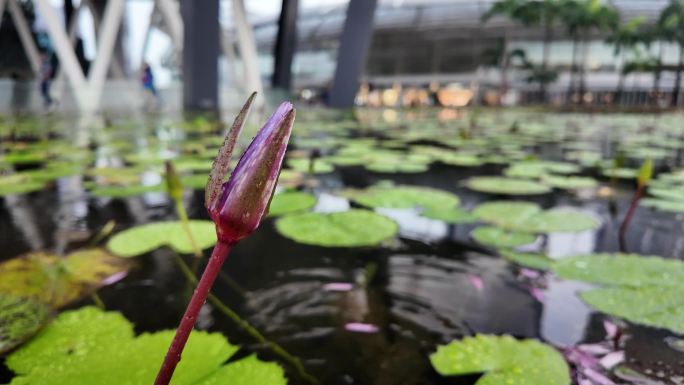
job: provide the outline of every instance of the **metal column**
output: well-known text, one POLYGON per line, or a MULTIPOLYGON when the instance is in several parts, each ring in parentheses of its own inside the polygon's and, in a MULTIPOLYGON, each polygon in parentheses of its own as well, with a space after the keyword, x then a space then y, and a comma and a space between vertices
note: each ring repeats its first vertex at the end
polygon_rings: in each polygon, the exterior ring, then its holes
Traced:
POLYGON ((289 91, 291 87, 291 69, 297 41, 297 19, 299 0, 282 0, 282 6, 278 24, 278 33, 275 46, 274 59, 274 69, 272 81, 272 87, 289 91))
POLYGON ((184 107, 189 110, 197 110, 214 111, 218 110, 218 67, 219 45, 219 0, 181 0, 181 11, 183 22, 183 95, 184 107))
POLYGON ((373 21, 377 0, 350 0, 348 7, 344 26, 338 51, 337 64, 329 96, 328 105, 332 107, 347 108, 353 106, 355 98, 359 85, 359 81, 364 67, 367 54, 371 43, 373 28, 373 21))

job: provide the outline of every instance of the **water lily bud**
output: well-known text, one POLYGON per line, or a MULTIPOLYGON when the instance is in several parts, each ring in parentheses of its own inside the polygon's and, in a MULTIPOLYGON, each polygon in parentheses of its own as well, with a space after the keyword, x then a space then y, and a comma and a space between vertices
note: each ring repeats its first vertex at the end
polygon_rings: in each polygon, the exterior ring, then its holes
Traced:
POLYGON ((218 240, 228 243, 234 243, 250 235, 258 226, 267 209, 275 188, 285 152, 291 132, 295 116, 295 110, 291 103, 286 102, 281 104, 257 134, 242 156, 227 182, 222 184, 220 192, 215 200, 206 203, 210 215, 216 224, 218 240))
POLYGON ((171 161, 166 160, 165 165, 166 170, 165 175, 167 191, 169 195, 173 201, 178 201, 182 199, 183 189, 182 184, 178 175, 171 161))

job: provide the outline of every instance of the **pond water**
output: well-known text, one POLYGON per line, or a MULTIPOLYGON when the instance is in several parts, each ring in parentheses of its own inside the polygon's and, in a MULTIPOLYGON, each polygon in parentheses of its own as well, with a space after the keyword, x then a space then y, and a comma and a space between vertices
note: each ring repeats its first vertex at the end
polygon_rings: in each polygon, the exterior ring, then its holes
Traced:
MULTIPOLYGON (((499 256, 495 249, 477 243, 468 235, 480 223, 450 224, 421 216, 419 209, 375 209, 399 223, 399 236, 376 247, 332 248, 301 244, 279 234, 269 216, 254 235, 235 246, 223 268, 224 274, 212 291, 259 330, 302 360, 307 370, 323 384, 474 384, 478 376, 442 377, 432 368, 428 357, 440 345, 472 334, 509 334, 519 338, 537 338, 560 348, 601 341, 605 339, 604 319, 623 324, 625 365, 651 378, 643 384, 684 384, 684 354, 672 341, 681 337, 670 331, 622 321, 591 309, 576 294, 593 286, 587 283, 563 280, 550 274, 531 277, 523 269, 499 256)), ((163 175, 155 169, 160 160, 188 150, 204 136, 222 137, 200 121, 184 122, 158 118, 135 123, 121 117, 107 120, 106 125, 77 129, 74 120, 6 120, 1 146, 5 155, 49 138, 60 146, 49 158, 10 164, 5 168, 20 171, 44 168, 49 163, 62 162, 71 155, 84 167, 82 173, 60 177, 35 192, 0 196, 0 261, 32 251, 48 250, 64 254, 84 246, 110 219, 116 222, 114 233, 140 224, 177 218, 173 205, 164 192, 153 191, 122 198, 93 196, 87 183, 95 178, 84 170, 94 166, 146 165, 142 184, 161 183, 163 175), (48 136, 42 130, 10 130, 8 127, 54 126, 48 136), (144 162, 123 154, 155 155, 144 162), (79 158, 72 146, 87 154, 79 158)), ((509 199, 532 201, 545 208, 572 207, 600 219, 600 228, 580 232, 546 234, 522 249, 542 252, 554 259, 597 252, 619 252, 618 230, 634 190, 634 180, 603 178, 600 168, 585 166, 575 174, 594 178, 613 191, 614 203, 596 190, 579 192, 562 190, 531 196, 514 196, 473 191, 464 184, 471 176, 500 176, 509 165, 489 163, 468 168, 434 161, 422 172, 375 172, 361 165, 335 166, 334 171, 310 176, 303 172, 301 189, 318 197, 314 212, 332 212, 360 206, 338 194, 343 188, 363 188, 388 181, 398 185, 426 186, 452 192, 460 197, 460 207, 469 210, 486 201, 509 199)), ((550 115, 529 111, 502 114, 492 111, 480 114, 477 127, 498 127, 503 149, 508 138, 534 138, 511 144, 515 150, 547 160, 564 160, 569 143, 590 143, 603 160, 613 160, 617 149, 663 148, 637 140, 635 146, 621 139, 620 128, 636 137, 677 138, 684 127, 681 117, 550 115), (553 136, 547 126, 559 125, 564 134, 553 136), (514 120, 521 128, 507 131, 514 120)), ((472 127, 473 113, 440 123, 432 112, 420 117, 401 116, 393 120, 372 111, 358 122, 334 114, 304 111, 295 129, 289 158, 308 157, 312 148, 324 157, 345 144, 345 138, 379 138, 373 146, 404 151, 417 145, 446 148, 460 140, 457 150, 483 158, 493 149, 484 145, 471 149, 467 142, 479 138, 497 140, 494 133, 475 129, 463 136, 463 127, 472 127), (325 138, 336 138, 333 147, 325 138)), ((126 278, 97 291, 107 309, 122 312, 140 332, 175 328, 189 298, 188 284, 173 262, 174 250, 162 248, 139 257, 126 278)), ((626 235, 629 253, 684 259, 683 215, 639 207, 626 235)), ((208 304, 204 307, 197 328, 220 332, 243 347, 240 357, 256 351, 262 360, 279 361, 277 357, 208 304)), ((191 218, 207 219, 202 189, 186 189, 183 200, 191 218)), ((682 149, 673 146, 666 157, 655 160, 658 173, 677 171, 682 159, 682 149)), ((294 370, 284 364, 290 384, 306 384, 294 370)), ((13 375, 9 369, 1 367, 0 383, 9 382, 13 375)), ((629 156, 623 167, 637 168, 642 159, 629 156)), ((93 303, 88 297, 68 306, 75 308, 93 303)))

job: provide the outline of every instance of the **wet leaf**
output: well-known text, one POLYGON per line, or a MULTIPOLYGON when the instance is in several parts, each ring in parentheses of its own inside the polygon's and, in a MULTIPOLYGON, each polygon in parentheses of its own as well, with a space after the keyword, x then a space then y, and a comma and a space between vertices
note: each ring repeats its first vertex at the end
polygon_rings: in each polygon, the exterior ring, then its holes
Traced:
POLYGON ((529 202, 511 201, 493 201, 481 204, 473 210, 473 214, 480 219, 509 230, 521 232, 539 234, 561 232, 576 232, 594 229, 600 226, 600 222, 590 214, 568 208, 557 208, 544 211, 537 205, 529 202))
MULTIPOLYGON (((299 159, 289 159, 286 164, 293 170, 305 173, 309 173, 310 160, 305 158, 299 159)), ((313 174, 321 174, 330 173, 334 171, 334 166, 320 159, 316 159, 314 162, 313 174)))
POLYGON ((584 189, 596 187, 598 186, 598 182, 595 179, 588 177, 560 176, 547 175, 542 178, 542 182, 547 185, 555 188, 571 190, 584 189))
POLYGON ((512 232, 495 227, 486 227, 479 227, 473 230, 470 235, 473 239, 479 243, 496 248, 514 248, 533 243, 537 238, 531 234, 512 232))
MULTIPOLYGON (((109 240, 107 247, 113 253, 122 257, 134 257, 145 254, 163 246, 168 246, 180 253, 189 254, 193 252, 192 244, 180 221, 169 221, 146 224, 134 227, 118 233, 109 240)), ((199 249, 205 249, 214 245, 216 241, 216 234, 214 222, 203 220, 189 220, 189 226, 199 249)))
MULTIPOLYGON (((166 331, 134 337, 132 325, 118 313, 101 311, 91 306, 77 310, 63 313, 27 344, 8 357, 7 365, 19 375, 12 380, 11 385, 47 384, 58 385, 126 384, 134 385, 152 383, 160 366, 174 332, 166 331)), ((277 364, 261 362, 253 356, 223 365, 240 348, 230 344, 221 334, 196 331, 191 334, 183 353, 183 357, 176 370, 172 384, 178 385, 249 384, 280 385, 286 384, 283 371, 277 364)))
POLYGON ((673 186, 668 188, 661 188, 651 187, 648 189, 648 193, 661 200, 680 203, 684 203, 684 187, 677 187, 673 186))
POLYGON ((422 212, 422 216, 432 219, 439 220, 452 224, 461 224, 472 223, 477 221, 476 217, 470 213, 457 207, 449 208, 427 207, 422 212))
POLYGON ((420 207, 425 208, 433 208, 436 210, 445 210, 453 208, 459 205, 460 199, 455 195, 446 191, 426 187, 408 186, 373 186, 363 190, 347 190, 344 195, 361 205, 374 208, 389 208, 404 209, 420 207))
POLYGON ((276 223, 277 230, 284 236, 300 243, 329 247, 349 247, 372 246, 392 237, 399 231, 396 223, 387 217, 365 210, 350 210, 350 211, 331 213, 312 213, 294 214, 282 217, 276 223))
POLYGON ((135 185, 119 186, 115 185, 107 186, 100 186, 96 185, 91 187, 89 190, 91 195, 99 197, 123 198, 136 196, 152 192, 164 192, 165 188, 161 183, 156 185, 135 185))
POLYGON ((667 329, 680 334, 684 333, 684 288, 672 286, 641 286, 639 287, 617 287, 592 290, 581 293, 582 299, 597 310, 639 324, 667 329))
POLYGON ((436 371, 442 375, 447 376, 484 373, 482 377, 477 381, 475 385, 500 385, 504 384, 525 385, 570 385, 569 369, 561 354, 550 346, 534 340, 517 340, 509 336, 476 335, 475 337, 467 337, 462 340, 453 341, 447 345, 439 346, 437 352, 430 356, 430 360, 436 371))
POLYGON ((643 256, 635 254, 616 254, 601 253, 562 259, 554 263, 553 270, 561 278, 608 285, 615 285, 636 287, 656 285, 667 286, 677 286, 684 282, 684 263, 678 260, 666 259, 654 256, 643 256))
POLYGON ((129 262, 114 256, 101 249, 89 249, 75 252, 64 257, 42 252, 31 253, 0 263, 0 293, 36 299, 57 308, 64 306, 91 293, 108 283, 109 278, 119 276, 129 268, 129 262))
POLYGON ((550 270, 553 260, 544 255, 540 254, 532 253, 522 253, 516 252, 509 250, 499 250, 500 254, 505 258, 512 262, 524 267, 543 271, 550 270))
POLYGON ((486 193, 510 195, 536 195, 548 193, 552 190, 547 186, 538 182, 527 180, 502 177, 472 177, 466 182, 466 186, 472 190, 486 193))
POLYGON ((675 213, 679 213, 684 212, 684 201, 674 201, 662 199, 649 198, 645 198, 638 201, 641 206, 653 208, 662 211, 675 213))
POLYGON ((44 324, 49 315, 50 309, 47 305, 32 299, 0 294, 0 354, 4 353, 16 347, 34 335, 44 324))
POLYGON ((317 201, 315 196, 308 193, 293 191, 291 192, 285 192, 274 195, 268 211, 269 215, 275 216, 308 210, 314 207, 317 201))

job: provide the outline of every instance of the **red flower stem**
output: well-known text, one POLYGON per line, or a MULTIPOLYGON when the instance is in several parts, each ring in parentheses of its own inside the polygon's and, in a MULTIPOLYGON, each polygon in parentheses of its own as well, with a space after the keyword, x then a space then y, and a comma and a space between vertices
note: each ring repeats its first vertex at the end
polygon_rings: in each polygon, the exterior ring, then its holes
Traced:
POLYGON ((207 297, 214 282, 218 275, 225 260, 233 245, 222 241, 218 241, 215 246, 211 256, 203 274, 191 298, 184 315, 180 322, 173 340, 166 355, 162 365, 154 383, 156 385, 168 385, 171 379, 177 365, 181 359, 181 355, 202 307, 206 301, 207 297))
POLYGON ((638 203, 643 193, 643 186, 639 185, 632 198, 630 206, 624 218, 619 230, 619 239, 620 251, 624 253, 627 251, 625 238, 627 230, 635 211, 638 206, 638 203))

